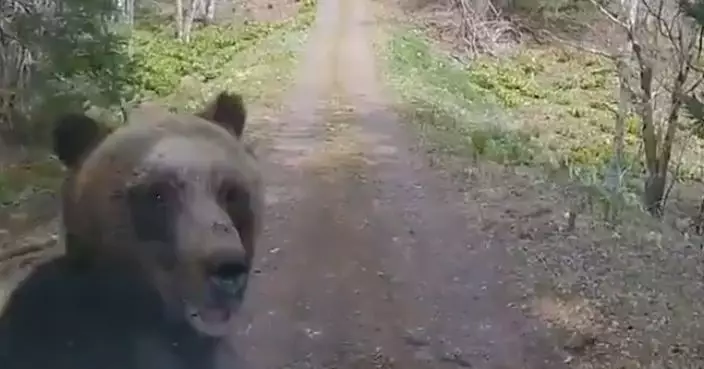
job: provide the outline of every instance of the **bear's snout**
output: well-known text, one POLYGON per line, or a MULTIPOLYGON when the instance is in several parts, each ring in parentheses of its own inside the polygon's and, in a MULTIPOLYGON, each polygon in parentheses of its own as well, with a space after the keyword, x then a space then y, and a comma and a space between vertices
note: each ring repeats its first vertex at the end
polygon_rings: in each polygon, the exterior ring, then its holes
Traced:
POLYGON ((185 296, 184 300, 187 319, 196 330, 209 336, 221 336, 230 331, 229 324, 231 319, 241 306, 247 287, 251 267, 249 259, 242 248, 232 245, 228 247, 220 246, 213 249, 211 244, 211 251, 199 258, 199 266, 193 269, 198 275, 191 275, 193 281, 200 281, 191 285, 194 289, 192 294, 185 296))
POLYGON ((246 287, 250 269, 250 265, 243 254, 231 251, 226 253, 221 252, 211 256, 207 262, 206 272, 213 296, 213 299, 217 302, 223 303, 233 299, 241 298, 246 287))

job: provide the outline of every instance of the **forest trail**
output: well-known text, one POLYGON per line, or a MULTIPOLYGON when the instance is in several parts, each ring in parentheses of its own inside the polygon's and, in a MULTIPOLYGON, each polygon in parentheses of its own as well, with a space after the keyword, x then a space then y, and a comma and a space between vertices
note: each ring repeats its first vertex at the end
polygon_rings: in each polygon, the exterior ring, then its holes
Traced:
POLYGON ((482 209, 456 190, 437 170, 429 168, 422 154, 414 152, 412 141, 389 108, 378 74, 372 41, 377 33, 370 1, 319 0, 317 19, 313 27, 295 87, 289 92, 286 110, 273 131, 273 144, 262 157, 268 186, 266 229, 258 250, 256 270, 237 337, 237 347, 250 369, 299 368, 536 368, 558 368, 564 365, 535 322, 524 317, 513 305, 504 288, 510 263, 505 248, 481 231, 482 209))

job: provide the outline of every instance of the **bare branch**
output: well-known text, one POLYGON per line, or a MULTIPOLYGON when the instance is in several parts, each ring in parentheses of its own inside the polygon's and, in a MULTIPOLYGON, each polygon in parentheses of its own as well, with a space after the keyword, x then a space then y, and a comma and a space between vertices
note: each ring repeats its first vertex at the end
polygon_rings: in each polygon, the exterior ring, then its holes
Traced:
POLYGON ((469 4, 469 0, 453 0, 451 3, 459 17, 458 25, 456 27, 457 33, 456 37, 461 41, 466 53, 472 56, 482 53, 493 54, 496 49, 503 43, 520 37, 519 33, 510 22, 503 20, 499 11, 490 1, 480 2, 479 5, 475 4, 469 4))

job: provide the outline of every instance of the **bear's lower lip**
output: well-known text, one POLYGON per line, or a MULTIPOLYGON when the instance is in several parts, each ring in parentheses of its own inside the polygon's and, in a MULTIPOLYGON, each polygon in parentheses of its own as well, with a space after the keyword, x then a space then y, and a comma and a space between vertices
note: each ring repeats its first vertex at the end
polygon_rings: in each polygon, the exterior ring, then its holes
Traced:
POLYGON ((232 310, 227 308, 197 307, 186 305, 186 317, 190 324, 198 331, 208 336, 217 337, 221 337, 226 335, 232 330, 231 322, 233 314, 232 310))

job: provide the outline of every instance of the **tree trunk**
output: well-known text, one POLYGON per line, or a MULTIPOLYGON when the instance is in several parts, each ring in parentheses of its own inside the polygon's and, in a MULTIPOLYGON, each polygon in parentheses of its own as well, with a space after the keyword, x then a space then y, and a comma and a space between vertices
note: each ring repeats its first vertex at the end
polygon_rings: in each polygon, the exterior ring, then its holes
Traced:
POLYGON ((664 194, 667 177, 666 175, 660 175, 656 173, 649 175, 645 182, 644 203, 647 211, 655 217, 661 217, 663 213, 663 209, 662 202, 664 194))
POLYGON ((201 0, 192 0, 191 5, 186 14, 184 18, 183 35, 183 42, 189 43, 191 39, 191 33, 194 20, 198 10, 201 8, 201 0))
MULTIPOLYGON (((126 26, 127 24, 129 34, 132 35, 134 28, 134 14, 135 10, 134 8, 135 4, 135 0, 125 0, 126 7, 124 15, 125 21, 126 26)), ((131 58, 134 53, 134 42, 133 37, 130 37, 128 41, 128 54, 131 58)))
POLYGON ((130 33, 133 29, 134 22, 135 8, 135 0, 125 0, 126 6, 126 10, 125 17, 126 22, 129 27, 130 33))
POLYGON ((662 166, 660 162, 659 143, 658 136, 656 132, 654 112, 652 96, 652 85, 653 77, 652 68, 649 64, 641 63, 641 72, 640 81, 641 93, 639 107, 639 112, 642 122, 642 139, 645 155, 645 161, 648 177, 645 182, 644 204, 647 210, 654 216, 659 217, 662 213, 662 205, 661 201, 664 194, 666 178, 666 172, 661 172, 662 166))
POLYGON ((119 15, 115 14, 109 17, 112 22, 124 22, 124 17, 126 13, 126 7, 125 0, 116 0, 115 2, 115 6, 118 11, 119 15))
POLYGON ((214 23, 215 17, 215 13, 217 2, 216 0, 206 0, 205 9, 205 23, 209 25, 214 23))
POLYGON ((630 105, 631 97, 628 90, 628 56, 622 52, 617 61, 617 72, 619 79, 619 92, 618 109, 616 115, 613 146, 615 162, 619 169, 623 166, 625 139, 625 127, 630 105))
MULTIPOLYGON (((653 216, 662 217, 665 205, 664 198, 672 149, 676 135, 677 125, 679 121, 679 112, 682 105, 682 101, 681 97, 686 79, 686 65, 680 65, 680 68, 675 78, 670 100, 670 111, 666 120, 665 134, 662 140, 654 139, 656 147, 659 141, 663 141, 659 144, 658 156, 652 160, 648 159, 648 177, 645 183, 645 198, 644 200, 646 208, 653 216)), ((652 117, 652 109, 645 109, 652 117)), ((647 146, 646 136, 644 131, 644 140, 647 146)))
POLYGON ((176 22, 177 34, 177 38, 182 41, 184 40, 184 31, 183 12, 184 14, 183 0, 176 0, 176 22))

